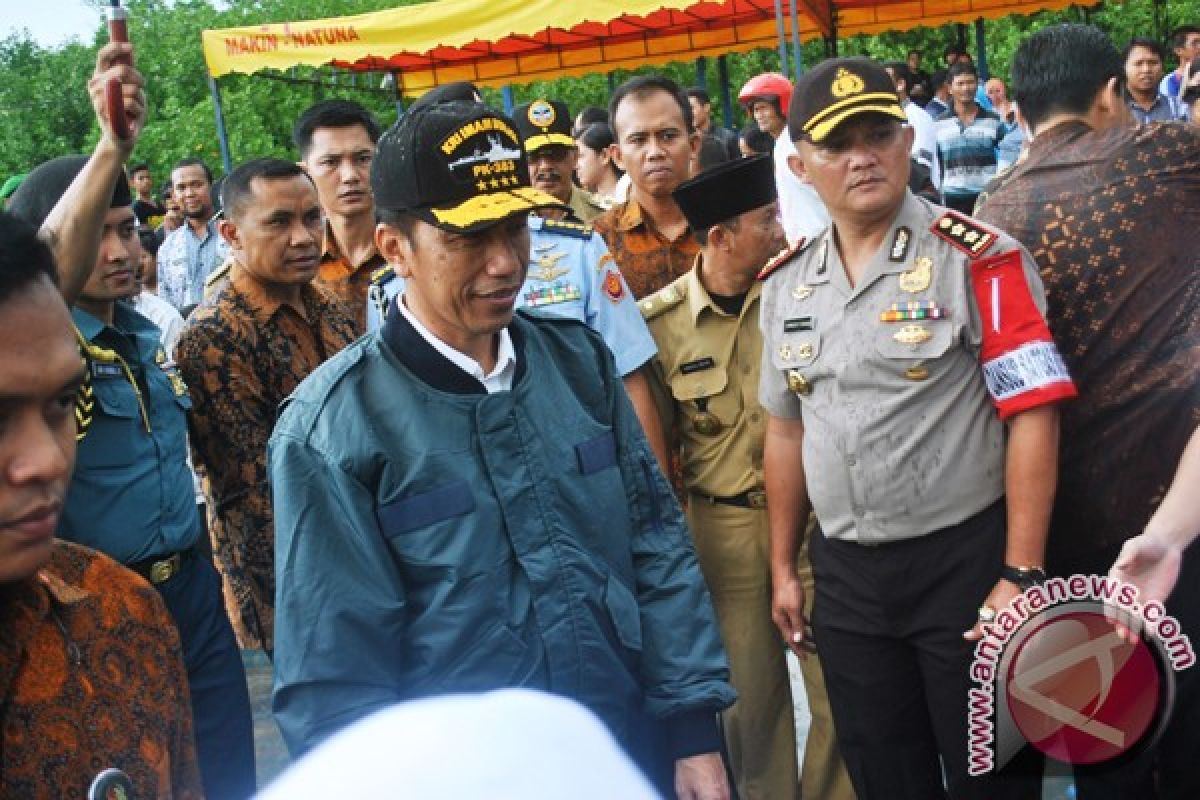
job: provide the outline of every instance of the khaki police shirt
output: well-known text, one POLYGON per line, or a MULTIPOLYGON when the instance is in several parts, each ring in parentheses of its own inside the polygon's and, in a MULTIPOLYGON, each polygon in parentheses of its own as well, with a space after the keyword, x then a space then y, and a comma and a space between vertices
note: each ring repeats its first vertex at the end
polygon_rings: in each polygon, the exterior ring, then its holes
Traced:
MULTIPOLYGON (((895 541, 927 534, 961 522, 992 504, 1004 494, 1004 429, 985 386, 979 359, 983 324, 972 292, 968 256, 929 230, 945 210, 909 193, 879 250, 867 266, 858 285, 851 287, 830 227, 766 279, 762 297, 761 323, 764 336, 760 401, 773 416, 802 420, 804 427, 803 456, 808 494, 826 537, 868 543, 895 541), (884 323, 881 312, 912 301, 934 302, 946 314, 945 318, 884 323), (929 267, 927 280, 921 277, 921 264, 929 267)), ((1014 239, 997 231, 998 238, 980 257, 1019 249, 1027 283, 1039 311, 1046 311, 1042 285, 1031 256, 1014 239)))
POLYGON ((737 317, 727 314, 715 305, 699 280, 700 256, 696 256, 696 267, 638 304, 659 349, 649 373, 649 382, 662 425, 673 446, 679 446, 684 484, 690 490, 713 496, 727 497, 763 487, 763 447, 766 415, 757 399, 763 335, 757 326, 762 282, 753 284, 737 317), (705 411, 717 417, 722 427, 709 435, 696 430, 696 417, 705 411))

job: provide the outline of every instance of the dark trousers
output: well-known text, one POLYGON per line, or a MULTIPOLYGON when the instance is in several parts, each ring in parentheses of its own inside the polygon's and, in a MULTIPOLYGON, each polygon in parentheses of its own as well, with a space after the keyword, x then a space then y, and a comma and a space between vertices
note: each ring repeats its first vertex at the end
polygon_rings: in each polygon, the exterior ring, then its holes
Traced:
MULTIPOLYGON (((1175 700, 1166 730, 1154 746, 1137 751, 1108 763, 1074 767, 1078 800, 1155 800, 1194 800, 1200 797, 1200 663, 1175 674, 1176 688, 1175 700)), ((1166 611, 1178 620, 1182 632, 1190 638, 1193 648, 1200 652, 1200 543, 1194 543, 1184 554, 1182 569, 1175 589, 1166 602, 1166 611)), ((1077 574, 1106 575, 1117 557, 1121 546, 1114 546, 1079 556, 1056 558, 1047 565, 1051 575, 1066 576, 1077 574)))
POLYGON ((978 608, 998 580, 1003 564, 1006 532, 1003 500, 956 526, 910 540, 875 546, 826 539, 819 529, 813 534, 810 552, 816 590, 812 623, 841 752, 859 800, 929 800, 949 796, 955 798, 1040 798, 1041 774, 1006 768, 1002 773, 974 778, 967 775, 969 667, 975 646, 961 637, 976 621, 978 608))
POLYGON ((251 712, 243 662, 223 604, 219 575, 207 559, 198 556, 189 559, 179 573, 157 587, 179 631, 189 683, 197 755, 205 792, 209 800, 243 800, 256 792, 255 760, 251 712))

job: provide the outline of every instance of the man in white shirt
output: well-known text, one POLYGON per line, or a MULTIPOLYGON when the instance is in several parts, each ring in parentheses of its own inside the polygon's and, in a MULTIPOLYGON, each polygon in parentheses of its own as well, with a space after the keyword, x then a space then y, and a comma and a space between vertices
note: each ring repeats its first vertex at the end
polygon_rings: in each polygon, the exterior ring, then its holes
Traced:
POLYGON ((909 94, 914 83, 914 78, 912 72, 906 63, 897 61, 885 64, 885 69, 893 80, 900 103, 914 132, 914 137, 911 152, 911 158, 929 168, 931 181, 935 189, 940 189, 941 183, 940 166, 937 153, 936 129, 932 117, 923 109, 911 101, 909 94))

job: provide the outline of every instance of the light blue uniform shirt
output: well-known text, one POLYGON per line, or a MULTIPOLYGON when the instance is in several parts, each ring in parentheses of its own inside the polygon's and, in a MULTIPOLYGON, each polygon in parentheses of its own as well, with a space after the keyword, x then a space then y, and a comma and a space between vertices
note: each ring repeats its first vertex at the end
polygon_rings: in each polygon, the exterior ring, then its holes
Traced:
MULTIPOLYGON (((657 353, 657 348, 627 285, 602 238, 587 226, 552 221, 530 214, 529 221, 531 240, 529 271, 516 303, 516 307, 580 321, 600 335, 614 355, 618 370, 622 376, 628 375, 651 359, 657 353)), ((389 269, 372 281, 371 300, 367 306, 367 331, 378 331, 391 304, 404 288, 404 281, 389 269)))
POLYGON ((188 391, 161 347, 159 328, 124 302, 117 302, 112 326, 77 308, 71 312, 80 335, 92 345, 120 357, 87 358, 92 397, 91 420, 78 447, 76 465, 57 533, 61 538, 91 547, 125 564, 166 556, 192 547, 201 532, 190 469, 187 463, 187 412, 192 408, 188 391))

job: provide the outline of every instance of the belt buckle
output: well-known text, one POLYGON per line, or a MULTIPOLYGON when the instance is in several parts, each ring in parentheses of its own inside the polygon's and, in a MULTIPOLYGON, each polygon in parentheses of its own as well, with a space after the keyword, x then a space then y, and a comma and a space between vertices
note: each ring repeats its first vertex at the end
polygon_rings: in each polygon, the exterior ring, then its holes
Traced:
POLYGON ((767 496, 765 490, 751 490, 747 492, 747 499, 750 507, 754 509, 765 509, 767 506, 767 496))
POLYGON ((168 558, 154 563, 150 566, 149 576, 152 584, 160 584, 165 582, 171 578, 176 574, 181 557, 178 553, 168 558))

